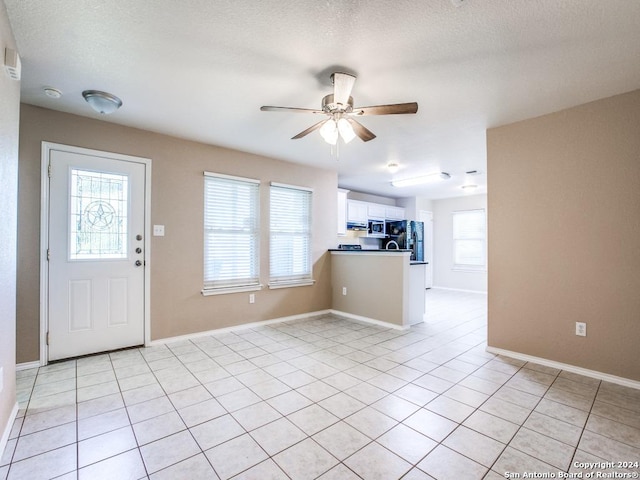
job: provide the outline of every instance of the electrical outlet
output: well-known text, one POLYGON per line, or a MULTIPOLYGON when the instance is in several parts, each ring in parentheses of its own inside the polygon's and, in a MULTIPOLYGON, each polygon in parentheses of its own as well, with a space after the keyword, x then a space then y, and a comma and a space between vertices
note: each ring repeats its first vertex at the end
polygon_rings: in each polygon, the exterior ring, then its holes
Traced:
POLYGON ((342 287, 342 295, 345 296, 347 295, 347 287, 342 287))
POLYGON ((582 322, 576 322, 576 329, 575 334, 578 336, 582 336, 586 337, 586 331, 587 327, 586 323, 582 322))
POLYGON ((250 294, 249 297, 249 302, 250 304, 254 304, 255 302, 255 294, 250 294))

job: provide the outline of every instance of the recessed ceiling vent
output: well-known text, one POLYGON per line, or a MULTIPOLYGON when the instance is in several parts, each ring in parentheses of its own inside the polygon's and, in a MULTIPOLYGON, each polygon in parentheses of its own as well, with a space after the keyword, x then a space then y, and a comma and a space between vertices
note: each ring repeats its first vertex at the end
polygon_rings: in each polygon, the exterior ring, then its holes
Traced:
POLYGON ((21 78, 21 62, 19 54, 14 50, 9 48, 5 48, 5 57, 4 62, 5 70, 8 76, 13 80, 19 81, 21 78))
POLYGON ((485 173, 480 170, 471 170, 464 172, 468 175, 479 175, 483 173, 485 173))

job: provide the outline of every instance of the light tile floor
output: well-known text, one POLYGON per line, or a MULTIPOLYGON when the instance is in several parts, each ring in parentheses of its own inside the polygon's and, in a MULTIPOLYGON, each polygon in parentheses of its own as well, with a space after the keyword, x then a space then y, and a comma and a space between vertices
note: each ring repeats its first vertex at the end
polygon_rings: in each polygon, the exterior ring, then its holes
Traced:
MULTIPOLYGON (((134 349, 84 358, 18 372, 20 411, 0 464, 0 479, 190 479, 342 479, 505 479, 505 473, 590 472, 589 462, 640 462, 640 391, 550 368, 486 353, 486 295, 432 290, 427 292, 427 322, 404 332, 328 316, 215 335, 148 348, 134 349)), ((616 466, 602 471, 632 474, 640 469, 616 466)))

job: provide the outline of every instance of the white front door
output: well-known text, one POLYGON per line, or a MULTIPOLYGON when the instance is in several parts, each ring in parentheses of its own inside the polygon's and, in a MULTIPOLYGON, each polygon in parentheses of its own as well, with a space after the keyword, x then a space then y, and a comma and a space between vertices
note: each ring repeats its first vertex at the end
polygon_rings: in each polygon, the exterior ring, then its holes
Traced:
POLYGON ((51 149, 49 153, 49 168, 48 319, 48 361, 144 344, 145 277, 145 189, 146 167, 144 163, 100 156, 100 152, 83 151, 77 148, 75 152, 51 149))

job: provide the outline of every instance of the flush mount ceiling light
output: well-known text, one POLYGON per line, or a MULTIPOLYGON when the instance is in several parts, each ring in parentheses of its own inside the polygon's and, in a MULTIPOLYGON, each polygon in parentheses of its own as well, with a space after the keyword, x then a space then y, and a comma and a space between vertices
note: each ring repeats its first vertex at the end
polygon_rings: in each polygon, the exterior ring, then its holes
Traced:
POLYGON ((451 175, 445 172, 436 172, 427 175, 405 179, 392 181, 391 184, 395 187, 403 187, 419 185, 430 183, 441 180, 445 180, 450 179, 451 175))
POLYGON ((119 98, 109 93, 95 90, 86 90, 81 93, 84 98, 95 111, 101 114, 111 114, 121 107, 123 103, 119 98))
POLYGON ((389 171, 392 174, 397 172, 399 168, 399 164, 394 162, 390 162, 392 163, 387 164, 387 168, 389 171))

